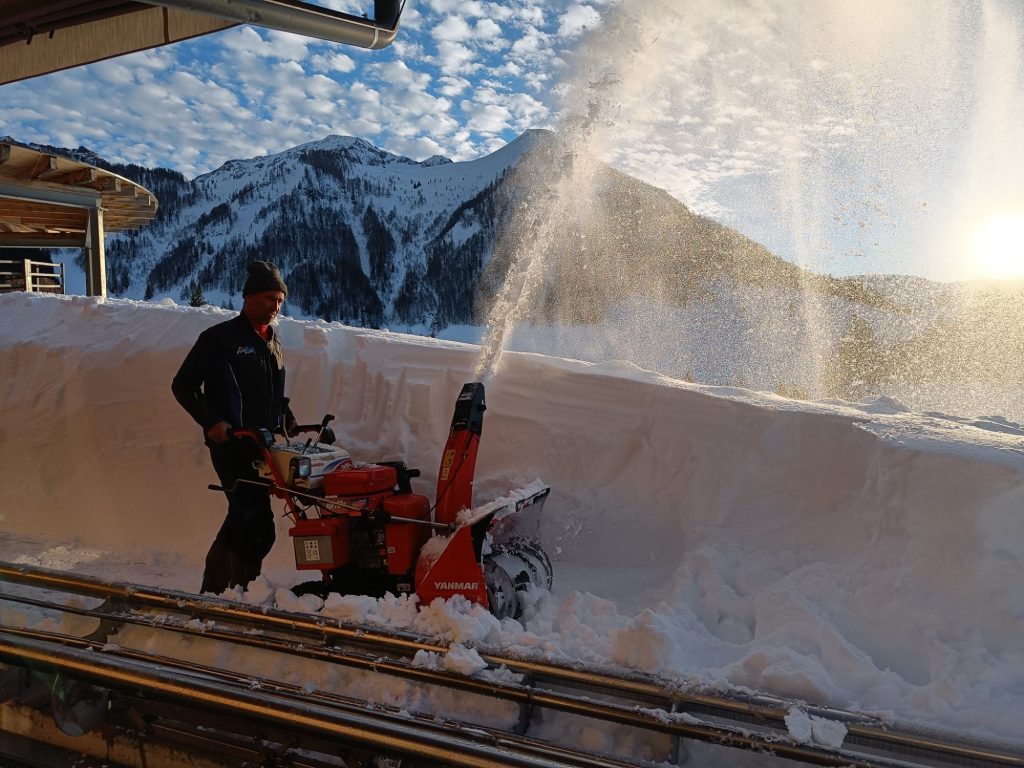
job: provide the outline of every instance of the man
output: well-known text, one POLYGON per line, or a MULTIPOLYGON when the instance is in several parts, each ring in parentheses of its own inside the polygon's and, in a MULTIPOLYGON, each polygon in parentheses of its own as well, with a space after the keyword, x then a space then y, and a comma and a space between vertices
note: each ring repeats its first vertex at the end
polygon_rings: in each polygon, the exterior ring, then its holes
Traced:
POLYGON ((284 395, 285 371, 281 344, 271 324, 285 301, 287 288, 276 265, 258 260, 248 265, 248 277, 243 288, 243 306, 239 316, 203 330, 175 376, 171 387, 175 398, 203 429, 213 464, 228 499, 228 513, 206 557, 201 592, 218 594, 237 585, 245 586, 260 574, 263 560, 275 541, 275 523, 267 489, 239 481, 259 479, 252 462, 260 457, 259 448, 250 440, 228 438, 230 428, 263 428, 279 432, 284 424, 290 431, 296 422, 284 395))

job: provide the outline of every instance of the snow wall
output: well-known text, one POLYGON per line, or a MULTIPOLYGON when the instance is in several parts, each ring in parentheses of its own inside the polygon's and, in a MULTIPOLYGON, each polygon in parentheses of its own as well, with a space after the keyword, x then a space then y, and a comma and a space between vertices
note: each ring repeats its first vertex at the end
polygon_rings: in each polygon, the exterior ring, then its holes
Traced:
MULTIPOLYGON (((615 361, 599 365, 510 352, 490 379, 476 488, 478 503, 539 478, 553 486, 542 523, 542 537, 555 562, 558 610, 531 630, 560 638, 565 652, 697 680, 743 685, 843 706, 895 712, 901 718, 1017 738, 1024 732, 1024 540, 1024 458, 1020 428, 1004 421, 969 423, 936 415, 871 412, 851 406, 802 403, 751 392, 682 383, 615 361)), ((200 581, 203 556, 223 517, 224 497, 205 488, 215 480, 198 428, 173 400, 169 381, 200 331, 231 313, 128 301, 13 294, 0 296, 0 512, 4 560, 35 541, 172 563, 159 585, 194 590, 200 581)), ((418 489, 431 495, 456 395, 478 360, 476 346, 284 318, 278 326, 286 351, 289 393, 300 422, 335 413, 338 442, 363 461, 403 458, 424 471, 418 489)), ((294 576, 283 518, 265 572, 294 576)))

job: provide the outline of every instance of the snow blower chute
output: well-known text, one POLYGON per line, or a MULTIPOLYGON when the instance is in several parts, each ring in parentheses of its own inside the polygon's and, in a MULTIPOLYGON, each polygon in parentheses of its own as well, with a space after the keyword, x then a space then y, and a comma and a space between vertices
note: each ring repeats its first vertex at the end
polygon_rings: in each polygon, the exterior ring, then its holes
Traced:
POLYGON ((411 481, 421 473, 399 461, 370 464, 356 463, 344 449, 319 443, 332 417, 328 414, 320 424, 300 427, 298 431, 318 433, 304 442, 289 440, 278 442, 267 430, 234 430, 234 437, 256 440, 263 452, 263 461, 257 464, 271 493, 286 502, 286 513, 295 521, 290 531, 297 569, 321 571, 321 579, 295 587, 296 593, 391 594, 417 593, 423 603, 459 595, 489 608, 498 618, 517 617, 522 613, 521 593, 533 587, 551 588, 552 564, 538 542, 527 534, 528 518, 533 518, 534 527, 550 488, 538 482, 482 507, 473 508, 473 481, 485 407, 483 383, 465 383, 456 402, 450 433, 442 455, 433 508, 428 497, 413 492, 411 481))

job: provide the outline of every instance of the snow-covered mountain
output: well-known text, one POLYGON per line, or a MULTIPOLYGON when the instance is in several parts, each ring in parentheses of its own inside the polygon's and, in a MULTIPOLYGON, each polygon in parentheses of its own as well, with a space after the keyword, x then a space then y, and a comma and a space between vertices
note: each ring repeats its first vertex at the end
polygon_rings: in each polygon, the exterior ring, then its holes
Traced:
POLYGON ((1024 289, 1019 285, 952 285, 896 275, 839 278, 815 274, 781 259, 740 233, 694 213, 667 193, 614 170, 580 151, 571 141, 547 131, 529 131, 493 154, 467 163, 436 157, 420 162, 385 152, 358 138, 333 136, 270 156, 234 161, 191 181, 174 171, 111 164, 82 147, 66 153, 136 180, 159 196, 159 218, 140 232, 108 238, 108 288, 114 296, 182 301, 200 297, 208 303, 237 309, 247 261, 266 258, 280 265, 290 289, 285 314, 479 341, 482 328, 504 324, 500 346, 592 361, 619 360, 680 378, 816 398, 887 394, 917 408, 975 415, 996 412, 1019 417, 1024 388, 1019 361, 1024 353, 1024 289))
MULTIPOLYGON (((191 181, 172 171, 111 164, 84 148, 64 152, 86 162, 107 167, 150 188, 160 200, 159 218, 138 233, 110 237, 107 248, 108 289, 118 297, 186 300, 199 292, 211 303, 237 302, 247 262, 259 258, 278 263, 290 288, 286 313, 374 327, 425 327, 437 332, 452 324, 480 322, 517 251, 552 214, 550 187, 571 176, 580 158, 556 134, 531 130, 491 155, 459 164, 437 156, 420 163, 379 149, 358 138, 332 136, 269 156, 233 161, 191 181)), ((863 286, 808 274, 734 231, 695 214, 666 193, 599 164, 588 176, 588 215, 549 223, 556 236, 545 239, 551 269, 536 320, 593 322, 620 299, 653 294, 679 306, 707 294, 720 280, 776 286, 810 285, 828 293, 864 294, 863 286)))

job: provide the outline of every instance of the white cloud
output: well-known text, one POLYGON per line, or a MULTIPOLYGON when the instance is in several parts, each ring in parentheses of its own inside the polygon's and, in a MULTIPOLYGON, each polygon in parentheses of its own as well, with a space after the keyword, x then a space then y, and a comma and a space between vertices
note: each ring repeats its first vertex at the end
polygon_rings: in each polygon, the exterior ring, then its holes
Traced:
POLYGON ((250 26, 243 26, 226 32, 219 38, 225 48, 243 57, 255 56, 262 58, 280 59, 301 61, 307 57, 310 39, 299 35, 273 30, 258 31, 250 26))
POLYGON ((356 65, 355 61, 349 56, 343 53, 336 53, 329 55, 317 54, 311 58, 310 63, 313 69, 320 72, 332 72, 347 73, 351 72, 355 69, 356 65))
POLYGON ((489 16, 489 8, 494 4, 487 4, 474 0, 429 0, 428 4, 435 12, 444 14, 459 13, 462 17, 475 18, 479 18, 489 16))
POLYGON ((442 22, 434 27, 431 33, 435 40, 453 42, 457 43, 466 41, 473 38, 473 30, 462 16, 452 16, 446 16, 442 22))
POLYGON ((315 75, 306 79, 306 91, 310 96, 325 99, 336 97, 342 90, 341 86, 334 80, 323 75, 315 75))
POLYGON ((476 59, 476 54, 464 45, 443 40, 438 46, 441 68, 452 74, 469 74, 478 70, 481 66, 476 59))
POLYGON ((458 95, 466 90, 470 85, 470 81, 464 78, 449 76, 445 76, 440 78, 438 82, 440 87, 437 90, 443 95, 453 97, 458 95))
POLYGON ((533 56, 549 49, 547 35, 535 28, 528 28, 522 37, 515 41, 511 48, 512 55, 523 56, 533 56))
POLYGON ((517 9, 514 15, 511 17, 524 26, 531 26, 542 25, 544 22, 544 13, 543 6, 537 5, 527 5, 517 9))
POLYGON ((446 155, 446 149, 429 136, 417 136, 410 138, 405 138, 391 143, 391 150, 417 160, 423 160, 435 155, 446 155))
POLYGON ((477 39, 486 41, 489 40, 502 40, 502 30, 501 26, 491 19, 487 18, 481 20, 476 24, 475 31, 475 35, 477 39))
POLYGON ((599 24, 601 19, 600 15, 592 6, 583 4, 574 4, 559 19, 559 27, 558 36, 564 39, 573 39, 599 24))
POLYGON ((494 104, 479 105, 469 101, 463 101, 460 106, 467 117, 467 127, 471 130, 486 134, 494 134, 499 133, 510 128, 509 123, 512 117, 511 113, 505 107, 494 104))

